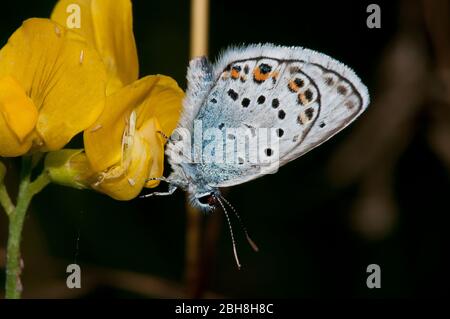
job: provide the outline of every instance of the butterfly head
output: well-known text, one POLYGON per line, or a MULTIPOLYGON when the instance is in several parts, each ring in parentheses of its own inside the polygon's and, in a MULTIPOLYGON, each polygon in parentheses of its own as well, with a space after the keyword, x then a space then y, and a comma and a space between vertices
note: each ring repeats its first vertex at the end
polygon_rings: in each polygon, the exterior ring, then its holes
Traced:
POLYGON ((210 210, 214 210, 219 204, 218 199, 216 199, 220 196, 220 192, 217 190, 212 190, 205 192, 201 193, 197 193, 192 196, 193 203, 197 206, 204 209, 210 210))
POLYGON ((198 167, 195 165, 186 165, 172 164, 173 171, 166 181, 174 186, 182 189, 188 193, 192 206, 207 210, 213 210, 219 206, 218 198, 221 194, 219 189, 206 183, 203 179, 198 177, 199 175, 198 167))

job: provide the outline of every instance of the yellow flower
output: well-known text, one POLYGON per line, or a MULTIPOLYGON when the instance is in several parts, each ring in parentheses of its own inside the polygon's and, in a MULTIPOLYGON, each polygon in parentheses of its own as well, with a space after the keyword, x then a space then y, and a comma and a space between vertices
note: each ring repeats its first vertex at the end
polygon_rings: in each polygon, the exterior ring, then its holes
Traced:
POLYGON ((132 30, 132 13, 130 0, 111 1, 105 0, 61 0, 55 8, 51 18, 61 23, 66 22, 68 15, 65 10, 69 4, 78 4, 81 9, 81 28, 75 30, 91 41, 99 51, 108 71, 108 92, 104 110, 95 123, 84 132, 85 153, 76 152, 57 155, 53 154, 47 163, 53 179, 67 185, 67 176, 74 181, 73 187, 90 187, 119 200, 128 200, 137 196, 144 187, 154 187, 158 185, 158 181, 145 182, 149 177, 161 177, 163 173, 165 135, 170 135, 176 126, 181 112, 181 102, 184 94, 175 81, 169 77, 161 75, 147 76, 137 81, 138 69, 136 47, 132 30), (86 166, 90 167, 91 173, 86 173, 86 166), (62 161, 58 160, 58 156, 63 157, 62 161), (63 162, 64 169, 60 169, 63 162), (61 173, 67 170, 67 174, 61 173))
POLYGON ((178 120, 183 93, 175 81, 165 76, 157 75, 143 78, 107 97, 105 110, 90 130, 85 130, 84 137, 85 149, 87 157, 93 170, 100 173, 97 180, 92 187, 117 199, 126 200, 136 197, 144 187, 154 187, 158 184, 157 180, 146 184, 145 180, 150 177, 160 177, 163 173, 164 148, 165 140, 162 132, 170 134, 173 130, 178 120))
POLYGON ((103 109, 107 76, 104 66, 98 54, 81 36, 62 27, 58 24, 47 19, 29 19, 11 36, 8 42, 0 51, 0 156, 9 157, 24 155, 28 152, 58 150, 68 143, 73 136, 87 128, 96 120, 103 109))

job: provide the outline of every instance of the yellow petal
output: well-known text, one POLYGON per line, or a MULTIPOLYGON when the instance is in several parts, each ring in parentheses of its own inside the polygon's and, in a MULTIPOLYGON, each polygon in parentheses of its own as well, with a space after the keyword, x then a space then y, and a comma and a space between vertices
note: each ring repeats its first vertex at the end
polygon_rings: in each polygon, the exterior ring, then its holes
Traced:
POLYGON ((0 52, 0 77, 11 76, 17 81, 31 99, 38 110, 39 114, 36 125, 36 132, 43 141, 40 151, 56 150, 62 148, 75 135, 91 125, 103 110, 105 92, 106 74, 103 63, 95 50, 91 48, 81 36, 66 30, 56 23, 47 19, 29 19, 11 36, 8 42, 0 52))
POLYGON ((84 132, 84 146, 88 157, 94 170, 99 172, 119 163, 122 159, 122 155, 124 143, 124 133, 130 125, 131 114, 136 106, 141 104, 145 100, 148 87, 140 84, 143 82, 139 81, 135 84, 127 86, 107 97, 104 111, 93 125, 84 132))
MULTIPOLYGON (((151 118, 142 125, 138 131, 148 145, 149 149, 150 156, 149 169, 147 173, 146 179, 151 178, 163 177, 164 161, 164 150, 165 138, 159 133, 162 129, 159 122, 156 118, 151 118)), ((145 183, 145 187, 150 188, 155 187, 159 185, 159 180, 152 180, 145 183)))
POLYGON ((5 116, 0 115, 0 157, 13 157, 20 156, 28 152, 31 147, 32 143, 32 138, 27 138, 22 142, 20 142, 16 135, 9 127, 4 117, 5 116))
POLYGON ((104 173, 102 177, 98 183, 93 185, 93 188, 118 200, 129 200, 134 198, 139 195, 144 185, 149 169, 149 163, 151 159, 148 145, 139 133, 137 132, 134 138, 133 147, 130 156, 131 156, 128 167, 118 166, 114 166, 104 173))
POLYGON ((184 93, 179 87, 176 81, 169 77, 161 75, 156 75, 158 81, 153 85, 149 96, 142 105, 140 105, 137 111, 137 118, 138 120, 137 127, 141 127, 144 122, 149 118, 153 117, 157 118, 163 132, 166 136, 170 136, 177 125, 181 112, 184 93))
POLYGON ((53 20, 67 27, 77 27, 73 23, 77 10, 74 6, 78 5, 80 14, 80 28, 74 28, 73 30, 81 34, 95 45, 107 67, 108 73, 110 79, 108 85, 108 93, 112 93, 121 86, 129 84, 137 80, 139 70, 137 53, 135 41, 133 33, 132 10, 131 0, 60 0, 55 7, 51 16, 53 20))
MULTIPOLYGON (((157 120, 153 118, 147 121, 143 128, 139 131, 135 131, 132 142, 130 142, 130 149, 124 152, 128 158, 102 172, 94 172, 83 150, 69 149, 60 150, 48 153, 45 160, 45 168, 52 182, 66 186, 80 189, 87 188, 91 188, 108 195, 118 200, 129 200, 136 197, 140 193, 152 171, 159 177, 162 173, 163 165, 164 140, 158 132, 161 129, 157 120)), ((152 181, 145 186, 155 187, 160 182, 156 181, 152 181)), ((2 176, 1 163, 0 163, 0 180, 2 176)))
MULTIPOLYGON (((155 118, 159 123, 165 123, 165 128, 161 125, 162 129, 169 129, 174 126, 178 119, 181 107, 182 91, 177 85, 176 82, 168 77, 158 75, 145 77, 123 88, 112 95, 107 97, 104 111, 94 125, 84 132, 84 142, 86 153, 94 170, 99 171, 103 171, 123 160, 122 156, 124 145, 124 133, 133 125, 137 131, 151 118, 155 118), (132 112, 135 112, 136 117, 132 117, 132 112), (163 110, 155 110, 161 108, 163 110)), ((166 133, 170 135, 171 131, 166 133)))
MULTIPOLYGON (((16 80, 10 76, 0 78, 0 113, 2 113, 4 120, 9 128, 16 136, 19 142, 22 143, 27 135, 34 129, 37 121, 38 112, 32 100, 26 95, 24 90, 16 80)), ((8 127, 1 127, 0 131, 6 130, 8 127)))

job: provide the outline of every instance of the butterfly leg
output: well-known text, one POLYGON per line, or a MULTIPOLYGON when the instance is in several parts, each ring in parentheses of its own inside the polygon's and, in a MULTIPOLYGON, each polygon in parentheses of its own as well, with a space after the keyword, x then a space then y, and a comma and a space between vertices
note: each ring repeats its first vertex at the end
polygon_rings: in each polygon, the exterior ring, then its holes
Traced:
POLYGON ((160 181, 167 182, 167 179, 163 176, 161 177, 150 178, 146 179, 146 182, 157 180, 160 181))
POLYGON ((155 192, 140 196, 140 198, 146 198, 154 196, 167 196, 171 195, 176 191, 177 187, 173 185, 170 185, 169 188, 170 189, 166 192, 155 192))
POLYGON ((158 133, 167 141, 170 137, 166 135, 163 131, 157 131, 157 133, 158 133))

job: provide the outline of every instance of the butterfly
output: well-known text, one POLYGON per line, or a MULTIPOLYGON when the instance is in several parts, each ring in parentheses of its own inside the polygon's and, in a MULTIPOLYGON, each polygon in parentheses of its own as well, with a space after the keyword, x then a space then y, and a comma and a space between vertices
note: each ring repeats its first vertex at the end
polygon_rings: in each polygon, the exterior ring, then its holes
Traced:
MULTIPOLYGON (((229 220, 225 205, 230 206, 240 221, 240 217, 228 201, 221 195, 220 188, 238 185, 276 171, 281 166, 299 157, 323 143, 347 126, 363 113, 370 101, 367 88, 350 68, 327 55, 304 48, 277 46, 270 44, 257 44, 240 47, 231 47, 224 52, 214 65, 205 57, 196 58, 190 61, 187 74, 188 87, 183 104, 183 111, 177 128, 168 140, 166 153, 173 172, 166 178, 155 178, 169 183, 168 192, 155 192, 144 196, 170 195, 178 188, 187 191, 193 205, 210 210, 221 206, 229 220), (245 135, 243 148, 236 147, 235 142, 241 135, 245 135), (272 141, 269 146, 254 141, 259 139, 272 141), (257 160, 250 160, 251 154, 257 160), (210 138, 202 138, 202 133, 210 138), (268 138, 261 138, 266 133, 268 138)), ((252 246, 257 249, 243 228, 252 246)), ((234 238, 230 225, 230 230, 234 246, 234 238)), ((240 264, 235 251, 236 262, 240 264)))

